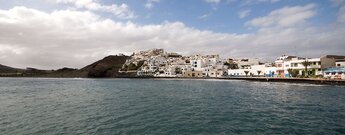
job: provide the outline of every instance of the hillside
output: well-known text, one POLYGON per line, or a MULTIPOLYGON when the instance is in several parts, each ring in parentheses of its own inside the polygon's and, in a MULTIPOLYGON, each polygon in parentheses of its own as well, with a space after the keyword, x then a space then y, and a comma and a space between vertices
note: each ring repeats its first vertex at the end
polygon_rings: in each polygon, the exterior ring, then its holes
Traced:
POLYGON ((0 63, 0 78, 1 76, 4 77, 8 77, 17 76, 21 76, 25 70, 22 69, 14 68, 8 66, 2 65, 0 63))
POLYGON ((125 77, 134 76, 130 74, 125 74, 117 72, 122 68, 122 66, 126 61, 126 60, 130 58, 129 56, 108 56, 100 60, 81 69, 80 68, 80 72, 82 72, 87 73, 87 77, 125 77))
POLYGON ((22 69, 18 69, 2 65, 0 65, 0 76, 8 76, 29 77, 55 77, 74 78, 78 77, 83 78, 89 77, 93 78, 120 77, 132 77, 136 75, 132 73, 120 73, 118 72, 119 70, 126 61, 126 60, 130 58, 130 56, 108 56, 104 58, 80 69, 74 69, 65 67, 61 69, 55 70, 40 70, 32 68, 22 69))
POLYGON ((0 73, 14 73, 23 72, 24 70, 23 69, 19 69, 10 67, 3 65, 0 64, 0 73))

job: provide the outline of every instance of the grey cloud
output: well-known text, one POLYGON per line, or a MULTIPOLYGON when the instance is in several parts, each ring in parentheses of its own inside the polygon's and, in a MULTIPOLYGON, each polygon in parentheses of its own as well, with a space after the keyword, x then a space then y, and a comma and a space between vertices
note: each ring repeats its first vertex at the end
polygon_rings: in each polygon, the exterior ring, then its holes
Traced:
POLYGON ((272 59, 283 54, 292 54, 297 53, 302 56, 313 56, 317 57, 324 54, 342 54, 345 50, 343 43, 343 35, 345 35, 345 29, 344 24, 340 23, 335 26, 334 25, 317 28, 301 26, 297 25, 289 28, 269 27, 260 28, 258 32, 250 34, 237 34, 217 33, 210 31, 204 31, 189 27, 180 22, 166 22, 156 25, 141 25, 129 21, 125 23, 103 18, 91 12, 83 11, 78 11, 60 10, 49 13, 23 7, 15 7, 9 10, 0 10, 0 63, 12 66, 23 67, 27 66, 48 69, 55 68, 60 68, 65 66, 79 68, 106 56, 112 54, 123 53, 130 54, 135 51, 156 48, 163 48, 168 51, 179 52, 185 55, 199 53, 209 54, 214 53, 220 53, 222 57, 255 57, 268 58, 272 59))

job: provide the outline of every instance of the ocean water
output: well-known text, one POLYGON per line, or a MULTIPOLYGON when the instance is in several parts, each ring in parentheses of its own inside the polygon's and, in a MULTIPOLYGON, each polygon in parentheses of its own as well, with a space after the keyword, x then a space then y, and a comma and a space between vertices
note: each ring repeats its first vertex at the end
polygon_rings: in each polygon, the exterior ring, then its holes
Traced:
POLYGON ((175 80, 163 79, 55 79, 33 78, 0 78, 0 135, 23 135, 30 134, 34 135, 91 134, 143 134, 147 135, 154 134, 160 135, 171 134, 183 135, 202 134, 300 134, 345 134, 345 87, 341 86, 263 82, 253 82, 233 80, 185 80, 179 79, 175 80))

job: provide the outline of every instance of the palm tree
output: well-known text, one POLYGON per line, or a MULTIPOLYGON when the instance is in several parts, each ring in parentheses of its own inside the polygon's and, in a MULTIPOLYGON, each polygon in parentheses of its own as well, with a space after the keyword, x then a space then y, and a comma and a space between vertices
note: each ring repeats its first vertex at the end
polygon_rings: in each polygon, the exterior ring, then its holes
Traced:
POLYGON ((246 78, 247 76, 249 72, 250 71, 244 71, 246 75, 246 78))
POLYGON ((309 67, 312 63, 307 60, 307 59, 306 57, 305 61, 302 62, 302 64, 305 68, 305 75, 304 73, 305 77, 308 77, 309 76, 308 71, 308 65, 309 67))
POLYGON ((259 77, 261 72, 259 69, 257 72, 259 77))

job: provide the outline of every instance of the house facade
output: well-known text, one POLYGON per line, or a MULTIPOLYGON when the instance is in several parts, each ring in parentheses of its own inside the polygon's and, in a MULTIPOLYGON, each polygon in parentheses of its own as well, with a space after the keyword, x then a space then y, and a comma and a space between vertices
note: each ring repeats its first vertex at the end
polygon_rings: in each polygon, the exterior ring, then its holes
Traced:
POLYGON ((336 80, 345 79, 345 68, 327 68, 325 69, 324 70, 324 74, 323 74, 325 78, 332 79, 336 80))

